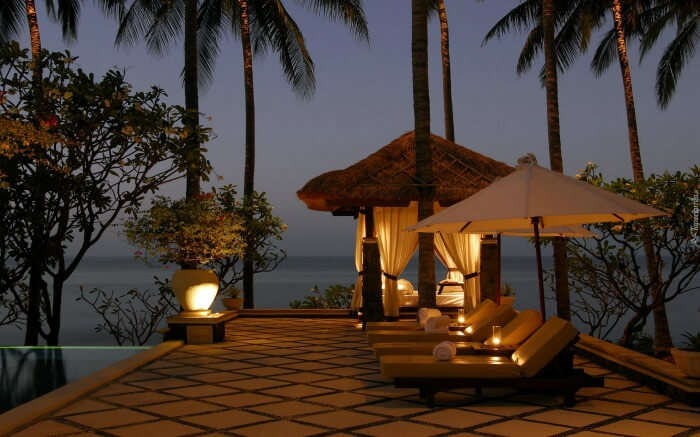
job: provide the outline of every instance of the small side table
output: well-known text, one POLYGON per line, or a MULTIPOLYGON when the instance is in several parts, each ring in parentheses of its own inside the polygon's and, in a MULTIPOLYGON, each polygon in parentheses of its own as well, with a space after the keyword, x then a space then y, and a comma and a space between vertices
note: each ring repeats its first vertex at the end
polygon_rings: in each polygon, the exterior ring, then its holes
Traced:
POLYGON ((211 344, 223 341, 225 332, 225 323, 238 316, 238 311, 224 311, 217 313, 212 313, 206 316, 189 317, 177 315, 168 317, 167 321, 171 338, 182 340, 187 344, 211 344))

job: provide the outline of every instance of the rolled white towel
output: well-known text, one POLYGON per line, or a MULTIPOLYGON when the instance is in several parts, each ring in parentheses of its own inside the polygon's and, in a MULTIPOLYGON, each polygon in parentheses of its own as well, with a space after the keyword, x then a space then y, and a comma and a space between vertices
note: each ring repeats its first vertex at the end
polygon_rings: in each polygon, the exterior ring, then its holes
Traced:
POLYGON ((441 316, 439 317, 432 317, 427 320, 425 327, 425 333, 445 333, 449 332, 449 327, 451 320, 449 316, 441 316))
POLYGON ((448 341, 443 341, 435 346, 433 350, 433 356, 435 360, 442 361, 448 361, 455 357, 457 351, 455 343, 448 341))
POLYGON ((439 317, 443 315, 440 310, 432 308, 420 308, 418 311, 418 322, 421 328, 425 328, 427 320, 432 317, 439 317))

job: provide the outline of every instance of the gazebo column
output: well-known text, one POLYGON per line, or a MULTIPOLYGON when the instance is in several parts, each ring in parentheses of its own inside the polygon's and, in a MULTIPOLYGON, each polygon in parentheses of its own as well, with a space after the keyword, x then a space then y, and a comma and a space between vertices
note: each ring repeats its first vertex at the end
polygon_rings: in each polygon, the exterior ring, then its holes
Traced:
POLYGON ((378 242, 374 235, 374 219, 372 207, 368 207, 363 210, 365 217, 365 237, 362 242, 363 258, 363 284, 362 288, 363 304, 362 312, 363 314, 363 329, 367 322, 381 321, 384 320, 384 312, 382 300, 381 277, 380 256, 378 242))
POLYGON ((490 299, 498 303, 500 299, 500 254, 499 239, 492 235, 485 235, 481 241, 480 264, 480 274, 481 300, 490 299))

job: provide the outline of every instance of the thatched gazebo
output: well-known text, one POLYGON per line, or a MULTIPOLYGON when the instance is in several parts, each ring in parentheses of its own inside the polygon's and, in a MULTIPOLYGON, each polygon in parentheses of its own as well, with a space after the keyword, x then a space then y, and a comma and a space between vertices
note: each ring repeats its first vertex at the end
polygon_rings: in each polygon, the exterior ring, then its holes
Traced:
MULTIPOLYGON (((418 182, 415 176, 415 137, 413 132, 408 132, 367 157, 345 169, 327 172, 310 180, 296 194, 310 209, 330 212, 334 215, 358 217, 356 260, 358 272, 365 277, 365 297, 367 283, 374 274, 372 266, 367 267, 367 256, 362 256, 361 246, 376 244, 374 237, 378 239, 383 274, 386 281, 385 300, 388 316, 398 316, 398 304, 394 303, 398 277, 415 250, 413 239, 417 240, 417 234, 402 232, 406 228, 417 221, 418 182)), ((435 135, 430 135, 432 154, 436 211, 458 202, 484 188, 496 179, 507 175, 513 171, 513 167, 435 135)), ((459 276, 465 275, 465 295, 478 296, 480 285, 484 284, 486 263, 480 269, 482 273, 480 280, 466 281, 479 273, 480 246, 468 256, 464 254, 474 242, 465 241, 444 236, 435 240, 438 257, 450 270, 459 270, 459 276), (468 290, 467 282, 471 283, 471 291, 468 290)), ((358 280, 358 288, 363 281, 358 280)), ((466 298, 463 305, 468 306, 466 298)))

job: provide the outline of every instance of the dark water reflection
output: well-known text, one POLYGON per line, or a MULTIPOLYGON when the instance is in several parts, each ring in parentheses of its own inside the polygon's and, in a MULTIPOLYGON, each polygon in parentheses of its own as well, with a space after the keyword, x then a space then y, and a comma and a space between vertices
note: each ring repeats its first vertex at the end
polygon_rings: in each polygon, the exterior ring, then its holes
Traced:
POLYGON ((106 366, 139 352, 143 348, 119 348, 105 349, 93 348, 87 349, 55 348, 0 348, 0 413, 8 410, 38 397, 77 379, 97 371, 106 366))

